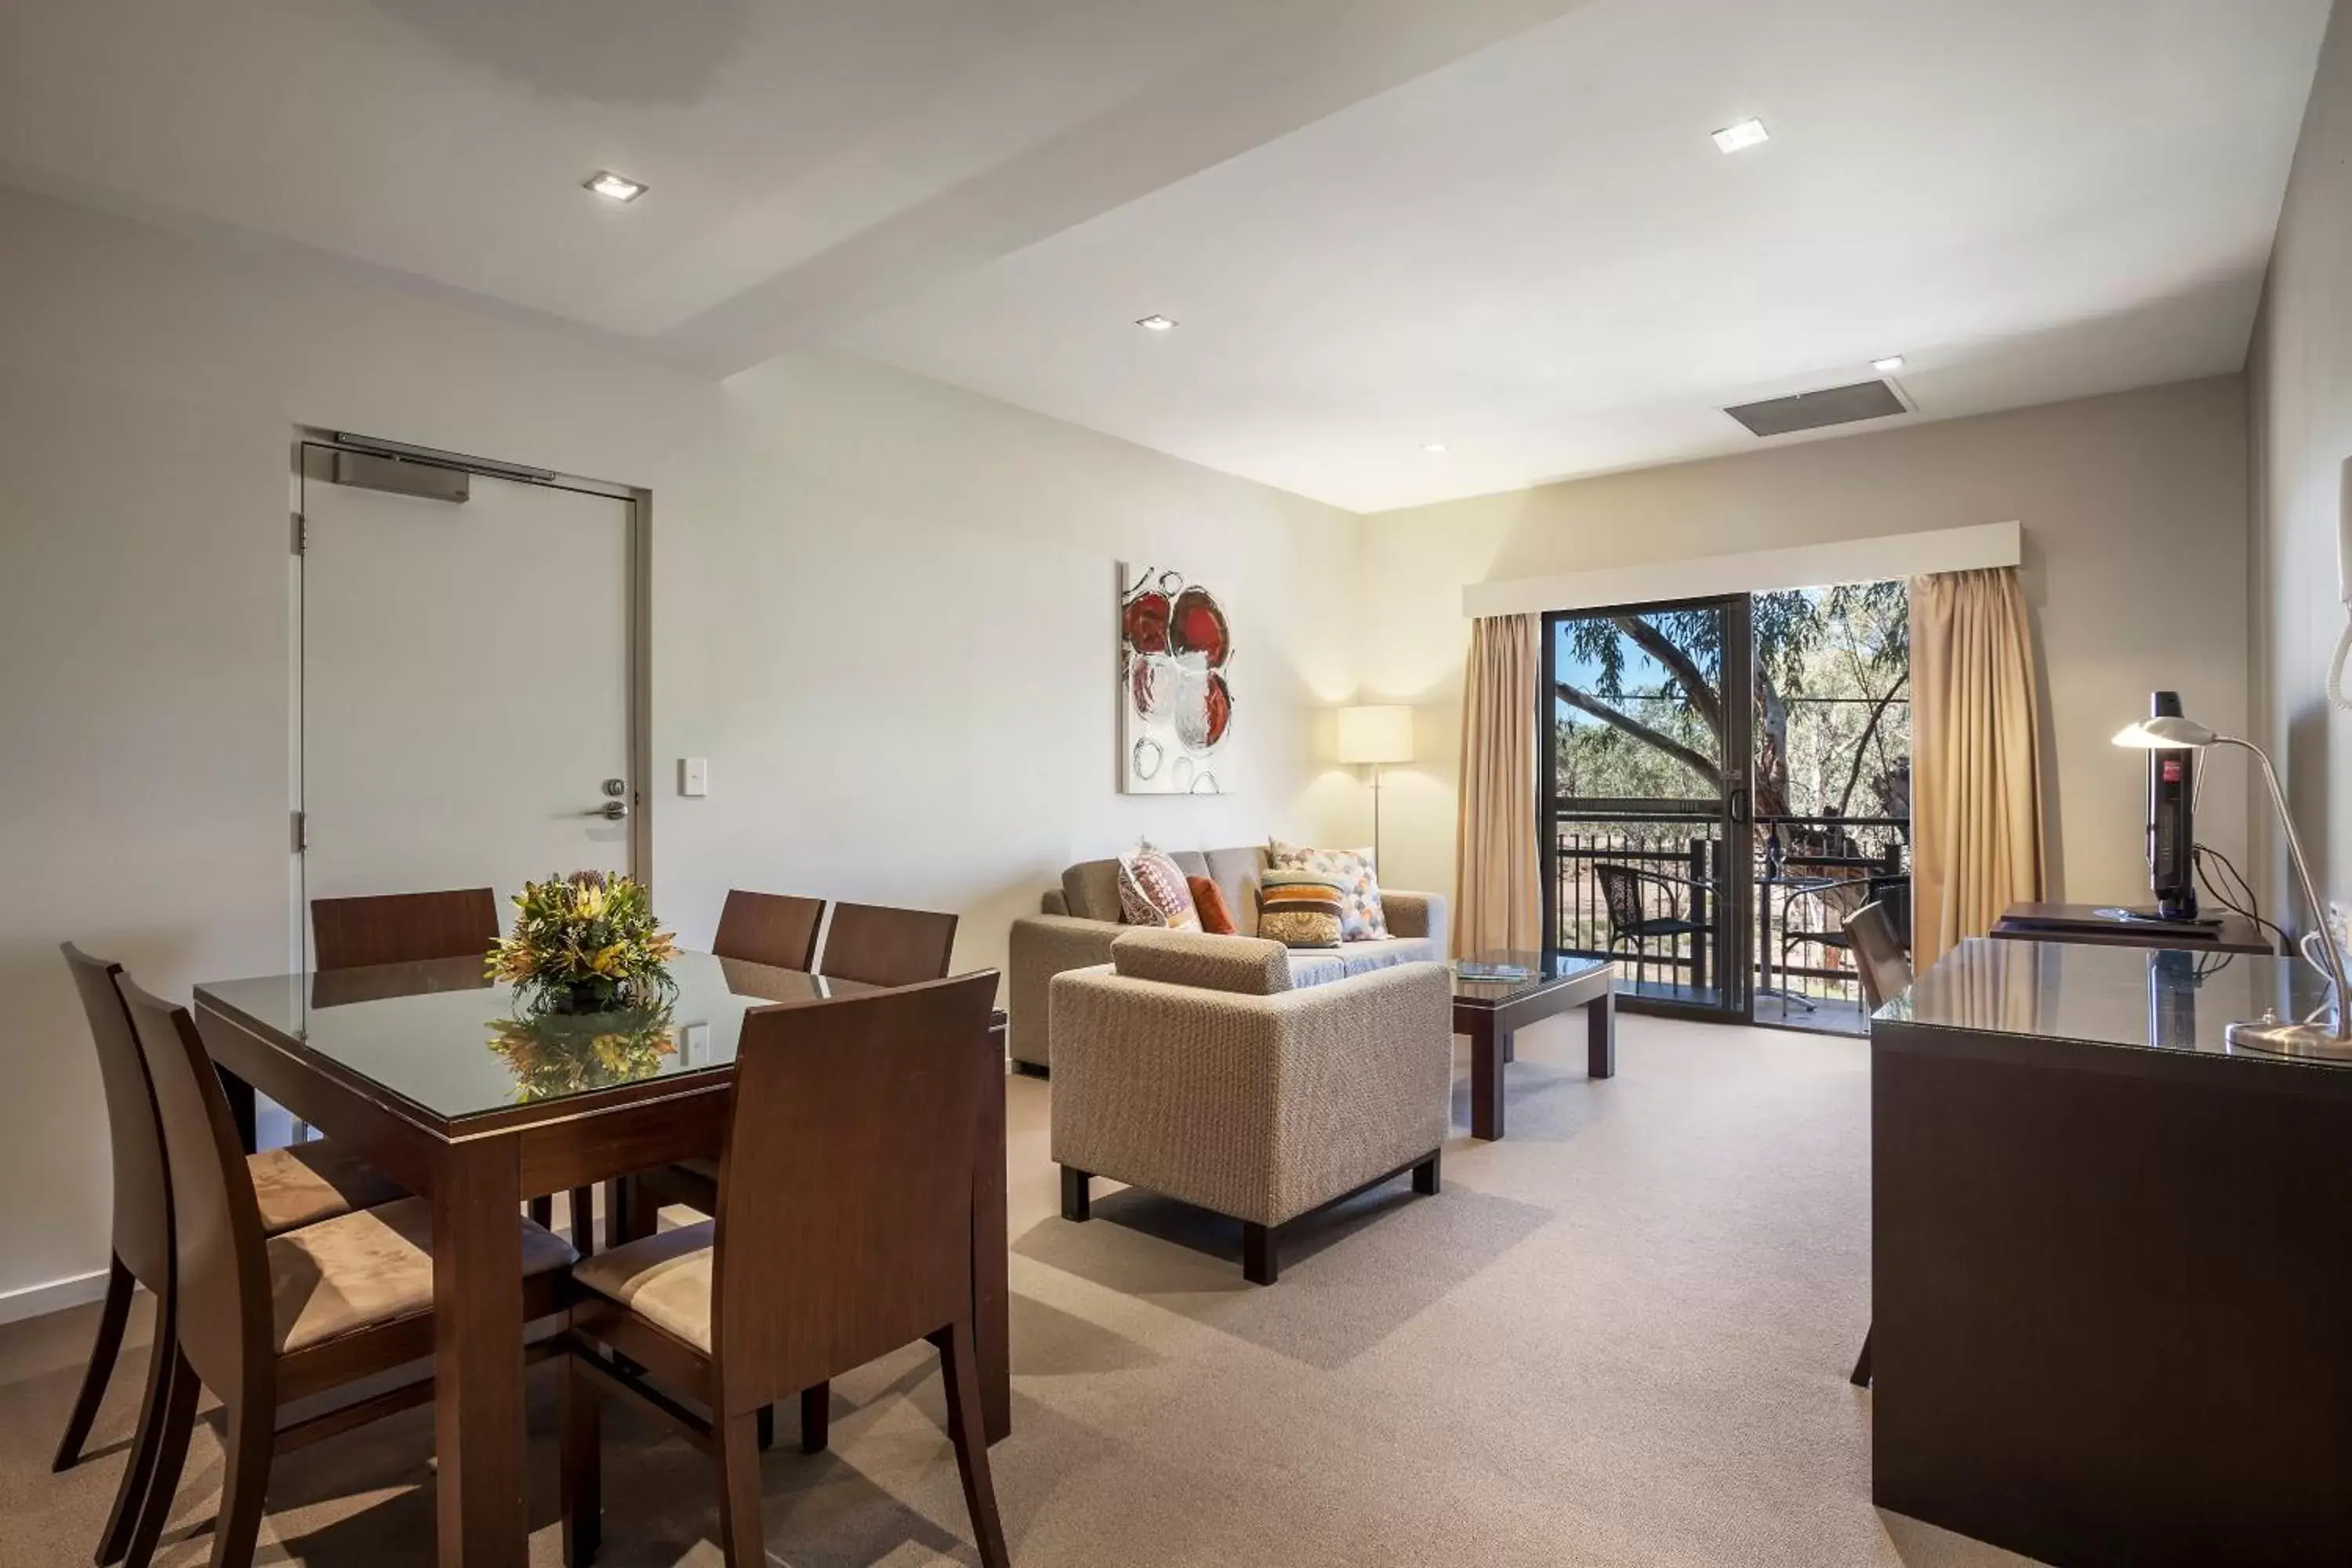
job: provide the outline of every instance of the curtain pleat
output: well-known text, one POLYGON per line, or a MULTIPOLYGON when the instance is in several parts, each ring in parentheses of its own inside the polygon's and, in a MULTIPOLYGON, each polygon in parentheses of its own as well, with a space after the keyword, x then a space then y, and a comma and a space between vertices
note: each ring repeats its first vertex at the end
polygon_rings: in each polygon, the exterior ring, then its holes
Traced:
POLYGON ((1538 617, 1515 615, 1475 621, 1465 676, 1453 944, 1455 956, 1534 951, 1539 943, 1538 887, 1536 706, 1539 643, 1538 617))
POLYGON ((2025 598, 2015 567, 1935 574, 1911 580, 1911 682, 1913 700, 1914 962, 1922 970, 1964 938, 1984 934, 2011 902, 2041 900, 2045 884, 2040 713, 2025 598))

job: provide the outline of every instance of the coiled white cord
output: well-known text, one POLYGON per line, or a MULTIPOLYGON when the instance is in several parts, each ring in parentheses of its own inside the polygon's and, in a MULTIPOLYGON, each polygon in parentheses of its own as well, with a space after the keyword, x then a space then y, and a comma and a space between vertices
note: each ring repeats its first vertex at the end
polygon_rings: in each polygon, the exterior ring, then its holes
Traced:
POLYGON ((2347 620, 2334 649, 2326 682, 2326 691, 2329 702, 2336 708, 2352 710, 2352 696, 2347 696, 2344 687, 2344 678, 2348 656, 2352 656, 2352 605, 2347 605, 2347 620))

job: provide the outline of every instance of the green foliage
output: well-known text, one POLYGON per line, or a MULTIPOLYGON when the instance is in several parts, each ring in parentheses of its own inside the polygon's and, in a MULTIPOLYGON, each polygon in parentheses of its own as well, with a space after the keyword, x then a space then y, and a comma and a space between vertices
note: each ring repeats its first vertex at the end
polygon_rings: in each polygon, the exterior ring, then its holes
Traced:
POLYGON ((514 901, 518 915, 512 934, 499 940, 488 956, 488 976, 511 982, 523 1006, 564 1013, 593 1013, 656 1005, 676 992, 666 967, 676 952, 671 933, 659 929, 645 886, 630 878, 584 871, 527 885, 514 901))

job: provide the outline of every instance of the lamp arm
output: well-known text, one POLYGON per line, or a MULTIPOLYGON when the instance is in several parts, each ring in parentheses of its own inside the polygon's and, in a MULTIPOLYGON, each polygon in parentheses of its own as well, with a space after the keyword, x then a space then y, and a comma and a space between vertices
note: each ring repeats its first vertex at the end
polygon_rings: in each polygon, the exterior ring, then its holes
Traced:
POLYGON ((2256 757, 2283 827, 2291 858, 2303 895, 2318 924, 2327 962, 2326 970, 2334 987, 2332 1037, 2338 1040, 2352 1038, 2352 1007, 2347 1007, 2346 983, 2341 959, 2327 916, 2327 910, 2317 892, 2282 787, 2270 757, 2264 750, 2252 742, 2233 737, 2217 736, 2213 743, 2241 747, 2256 757))

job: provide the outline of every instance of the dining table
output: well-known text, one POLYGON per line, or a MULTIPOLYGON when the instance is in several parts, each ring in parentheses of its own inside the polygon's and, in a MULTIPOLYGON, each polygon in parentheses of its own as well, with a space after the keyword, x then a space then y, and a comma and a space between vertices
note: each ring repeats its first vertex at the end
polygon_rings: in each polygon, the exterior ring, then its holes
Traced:
MULTIPOLYGON (((195 987, 194 1014, 249 1151, 260 1094, 429 1201, 433 1223, 437 1544, 443 1568, 521 1568, 529 1557, 523 1383, 526 1355, 518 1209, 526 1199, 619 1180, 684 1160, 718 1157, 730 1110, 737 1043, 745 1014, 762 1005, 807 1004, 875 991, 870 985, 698 952, 679 952, 670 968, 677 992, 664 1008, 602 1016, 594 1027, 520 1008, 511 986, 486 979, 480 956, 205 983, 195 987)), ((1011 1431, 1002 1014, 970 1048, 995 1054, 972 1174, 970 1237, 984 1432, 992 1444, 1011 1431)))

